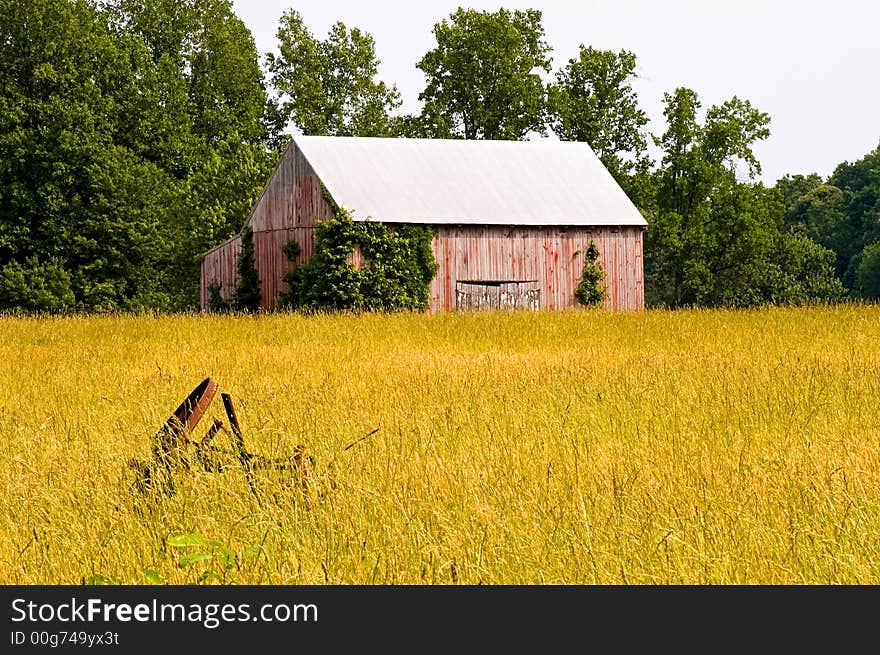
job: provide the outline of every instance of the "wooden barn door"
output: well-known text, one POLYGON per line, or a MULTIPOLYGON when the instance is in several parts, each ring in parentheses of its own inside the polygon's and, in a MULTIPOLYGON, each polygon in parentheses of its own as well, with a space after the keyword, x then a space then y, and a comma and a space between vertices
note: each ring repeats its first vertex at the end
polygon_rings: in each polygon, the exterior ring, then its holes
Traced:
POLYGON ((456 309, 461 310, 472 310, 525 309, 536 310, 540 308, 540 291, 537 281, 461 281, 456 283, 456 309))

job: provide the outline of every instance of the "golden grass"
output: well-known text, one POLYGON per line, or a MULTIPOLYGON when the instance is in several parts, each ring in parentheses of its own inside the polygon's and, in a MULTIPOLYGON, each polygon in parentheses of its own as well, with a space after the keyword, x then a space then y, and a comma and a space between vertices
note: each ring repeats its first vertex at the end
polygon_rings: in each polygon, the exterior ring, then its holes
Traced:
MULTIPOLYGON (((0 583, 74 583, 102 579, 141 584, 148 578, 177 584, 205 580, 244 583, 488 583, 879 583, 880 571, 880 307, 843 307, 826 309, 612 313, 594 312, 347 316, 0 318, 0 583), (273 473, 257 476, 264 503, 256 505, 241 470, 183 476, 173 497, 153 502, 133 495, 128 459, 149 456, 150 438, 187 393, 209 374, 234 396, 250 448, 265 455, 284 455, 302 442, 314 456, 320 479, 305 496, 273 473), (180 566, 198 547, 172 547, 168 538, 193 533, 215 542, 210 558, 180 566), (381 431, 346 452, 343 447, 377 426, 381 431), (331 491, 323 483, 330 474, 337 484, 331 491)), ((218 396, 197 434, 224 412, 218 396)))

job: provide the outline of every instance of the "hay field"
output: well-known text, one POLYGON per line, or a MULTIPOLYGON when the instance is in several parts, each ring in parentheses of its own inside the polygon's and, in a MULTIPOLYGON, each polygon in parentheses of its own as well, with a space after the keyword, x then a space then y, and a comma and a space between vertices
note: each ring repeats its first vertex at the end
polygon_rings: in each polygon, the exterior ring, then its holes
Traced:
MULTIPOLYGON (((751 311, 597 312, 334 316, 1 318, 0 330, 0 583, 439 583, 775 584, 880 583, 880 307, 842 307, 751 311), (257 471, 258 504, 240 466, 218 474, 197 470, 178 475, 175 495, 142 497, 133 491, 130 458, 149 458, 151 437, 185 396, 208 374, 234 397, 249 449, 266 456, 283 456, 302 443, 315 460, 310 487, 303 492, 288 475, 257 471), (379 431, 346 451, 345 446, 377 427, 379 431)), ((195 435, 205 432, 213 416, 224 417, 219 393, 195 435)))

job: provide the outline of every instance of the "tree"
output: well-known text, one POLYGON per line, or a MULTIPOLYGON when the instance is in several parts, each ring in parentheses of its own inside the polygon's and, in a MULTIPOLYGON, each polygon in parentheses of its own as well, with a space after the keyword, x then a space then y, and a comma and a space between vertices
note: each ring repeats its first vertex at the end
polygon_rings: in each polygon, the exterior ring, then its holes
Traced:
POLYGON ((233 135, 244 143, 266 145, 266 132, 263 120, 268 105, 262 73, 252 35, 243 22, 234 14, 230 0, 110 0, 107 11, 119 35, 135 35, 145 43, 155 63, 167 62, 169 83, 178 84, 182 81, 188 107, 170 106, 175 113, 185 109, 190 116, 183 126, 193 135, 215 141, 222 141, 233 135))
POLYGON ((856 269, 856 281, 860 292, 863 297, 876 300, 880 298, 880 241, 865 247, 860 256, 858 265, 856 269))
POLYGON ((785 229, 792 233, 805 234, 818 243, 834 251, 836 256, 835 269, 837 275, 853 296, 864 295, 865 285, 860 281, 866 273, 862 266, 863 254, 870 245, 880 240, 880 146, 854 163, 842 162, 825 182, 816 174, 805 176, 786 176, 778 181, 776 187, 784 196, 786 204, 785 229))
POLYGON ((762 273, 766 290, 762 297, 772 302, 794 304, 805 304, 817 302, 834 302, 844 298, 846 291, 840 280, 834 273, 835 257, 833 251, 802 235, 781 232, 777 238, 773 248, 769 254, 768 270, 762 273), (774 279, 774 273, 780 277, 774 279))
POLYGON ((120 38, 135 37, 145 44, 155 64, 156 91, 152 93, 142 117, 136 117, 126 129, 138 138, 133 149, 176 178, 181 188, 180 203, 166 214, 172 236, 166 280, 174 308, 190 308, 197 305, 200 253, 238 232, 259 194, 274 161, 269 145, 270 107, 254 41, 246 25, 234 14, 230 0, 111 0, 108 10, 120 38), (150 111, 157 102, 163 112, 150 111))
POLYGON ((434 25, 436 47, 426 53, 416 66, 426 74, 427 85, 418 98, 424 101, 423 120, 429 136, 474 139, 524 139, 530 132, 545 133, 545 89, 539 71, 550 72, 549 45, 545 42, 540 10, 511 11, 502 8, 493 13, 460 8, 454 14, 434 25))
POLYGON ((638 98, 630 83, 635 76, 636 60, 634 53, 623 50, 617 53, 581 46, 578 57, 570 59, 566 66, 556 74, 556 83, 548 88, 548 101, 552 130, 562 140, 587 142, 603 163, 620 183, 626 184, 637 162, 644 158, 647 144, 643 129, 649 118, 638 106, 638 98))
POLYGON ((0 85, 4 90, 0 105, 0 263, 5 280, 4 305, 10 306, 16 288, 21 294, 17 305, 31 309, 67 309, 106 310, 169 306, 162 273, 169 237, 164 217, 179 207, 180 187, 172 176, 137 152, 136 139, 126 128, 138 120, 153 120, 161 108, 149 104, 155 93, 156 68, 142 42, 110 31, 105 16, 89 3, 41 0, 0 1, 0 85), (32 300, 21 290, 32 289, 32 300))
POLYGON ((342 22, 335 23, 324 41, 316 39, 306 27, 298 11, 290 10, 282 15, 278 31, 279 55, 269 54, 267 60, 273 87, 279 95, 277 121, 279 131, 290 121, 305 134, 347 136, 389 136, 393 131, 392 113, 401 103, 397 89, 377 79, 379 61, 376 56, 374 38, 357 28, 348 29, 342 22))
POLYGON ((226 0, 114 0, 99 3, 86 0, 0 0, 0 87, 0 267, 5 274, 6 303, 24 288, 31 288, 41 304, 55 311, 70 307, 87 310, 174 309, 197 306, 199 253, 237 231, 263 184, 270 162, 263 119, 266 97, 253 40, 226 0), (46 300, 54 292, 60 301, 46 300))
POLYGON ((261 296, 259 276, 255 264, 255 250, 252 228, 248 225, 241 231, 241 247, 237 260, 237 277, 232 299, 232 305, 235 310, 255 312, 260 309, 261 296))
POLYGON ((753 181, 761 167, 752 149, 755 143, 769 136, 769 117, 736 97, 707 111, 702 125, 698 119, 699 101, 693 90, 682 88, 665 95, 667 131, 654 142, 664 151, 661 165, 654 175, 654 194, 650 210, 652 218, 646 237, 646 296, 654 304, 746 306, 769 302, 802 302, 839 299, 842 288, 833 271, 833 253, 801 234, 798 238, 781 233, 784 211, 782 194, 753 181))
POLYGON ((855 234, 845 212, 845 195, 839 188, 825 184, 820 184, 810 189, 794 200, 790 209, 785 213, 784 224, 788 231, 805 235, 817 243, 836 252, 835 270, 838 277, 844 278, 852 258, 858 251, 854 248, 859 235, 855 234))
POLYGON ((803 195, 824 183, 822 179, 816 172, 806 175, 797 174, 793 175, 785 175, 776 182, 775 188, 781 193, 785 209, 787 215, 794 210, 795 206, 803 195))
POLYGON ((71 288, 71 280, 62 260, 57 259, 41 262, 35 258, 29 258, 22 264, 13 260, 0 269, 0 310, 9 310, 18 309, 28 311, 58 313, 73 309, 76 300, 71 288))
POLYGON ((588 307, 600 305, 604 300, 607 293, 607 287, 603 284, 606 274, 598 260, 600 254, 597 246, 592 239, 584 252, 585 258, 581 277, 574 291, 574 296, 580 304, 588 307))
POLYGON ((843 193, 847 228, 841 231, 849 238, 842 243, 847 247, 842 247, 838 254, 839 259, 850 257, 843 278, 848 287, 856 289, 860 286, 857 275, 862 253, 867 246, 880 241, 880 145, 855 163, 843 162, 835 170, 828 180, 828 184, 839 188, 843 193))

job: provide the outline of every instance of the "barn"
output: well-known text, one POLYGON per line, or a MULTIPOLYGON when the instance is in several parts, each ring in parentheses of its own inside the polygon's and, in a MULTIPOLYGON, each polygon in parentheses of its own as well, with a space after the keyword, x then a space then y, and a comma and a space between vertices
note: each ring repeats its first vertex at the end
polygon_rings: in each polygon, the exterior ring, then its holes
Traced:
MULTIPOLYGON (((246 222, 252 228, 263 307, 271 308, 282 290, 284 272, 311 256, 314 226, 333 215, 325 193, 357 220, 371 220, 393 225, 407 223, 433 226, 436 231, 432 246, 439 270, 430 286, 430 311, 476 308, 505 308, 562 309, 575 307, 574 289, 582 271, 585 248, 592 239, 598 245, 608 291, 604 307, 616 310, 637 310, 644 306, 642 247, 647 222, 586 143, 552 141, 498 141, 297 136, 292 138, 246 222), (289 262, 281 248, 294 239, 302 248, 297 262, 289 262)), ((241 237, 237 235, 204 254, 201 272, 201 304, 206 309, 211 283, 220 285, 220 294, 228 300, 234 288, 241 237)))

